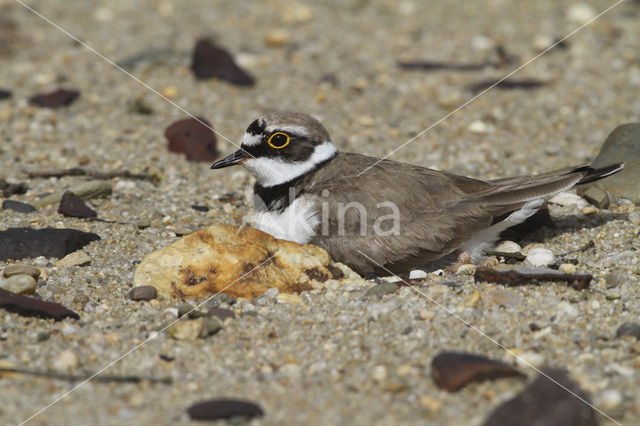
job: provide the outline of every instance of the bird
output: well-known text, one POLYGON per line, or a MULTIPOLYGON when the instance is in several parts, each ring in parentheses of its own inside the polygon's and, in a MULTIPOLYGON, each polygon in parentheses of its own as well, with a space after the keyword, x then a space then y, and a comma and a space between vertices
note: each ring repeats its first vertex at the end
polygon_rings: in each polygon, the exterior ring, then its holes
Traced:
POLYGON ((297 112, 271 112, 252 122, 244 134, 240 149, 213 164, 210 169, 219 169, 240 164, 255 177, 254 192, 254 227, 275 237, 303 244, 312 244, 325 249, 333 260, 347 265, 362 276, 400 274, 416 269, 434 268, 464 255, 475 261, 482 258, 498 239, 501 232, 524 221, 540 209, 546 199, 576 186, 593 182, 618 172, 624 167, 623 162, 596 169, 588 165, 573 166, 542 174, 511 177, 486 181, 397 161, 338 151, 325 127, 315 117, 297 112))

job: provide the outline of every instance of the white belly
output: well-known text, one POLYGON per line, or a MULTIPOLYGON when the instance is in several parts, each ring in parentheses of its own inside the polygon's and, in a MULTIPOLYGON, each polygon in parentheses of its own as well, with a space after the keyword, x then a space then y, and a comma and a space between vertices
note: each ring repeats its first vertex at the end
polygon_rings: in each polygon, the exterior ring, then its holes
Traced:
POLYGON ((313 200, 308 197, 302 196, 295 199, 284 211, 280 212, 260 211, 255 213, 253 220, 256 228, 277 238, 296 242, 300 244, 308 243, 316 234, 315 230, 320 222, 313 200))

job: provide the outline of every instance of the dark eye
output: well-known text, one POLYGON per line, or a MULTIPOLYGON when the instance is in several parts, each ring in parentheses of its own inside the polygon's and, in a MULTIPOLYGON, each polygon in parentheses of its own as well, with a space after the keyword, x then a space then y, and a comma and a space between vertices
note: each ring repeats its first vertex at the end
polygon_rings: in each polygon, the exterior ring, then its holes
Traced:
POLYGON ((272 147, 276 149, 281 149, 287 146, 290 142, 290 137, 286 133, 280 132, 276 132, 271 135, 268 140, 268 144, 272 147))

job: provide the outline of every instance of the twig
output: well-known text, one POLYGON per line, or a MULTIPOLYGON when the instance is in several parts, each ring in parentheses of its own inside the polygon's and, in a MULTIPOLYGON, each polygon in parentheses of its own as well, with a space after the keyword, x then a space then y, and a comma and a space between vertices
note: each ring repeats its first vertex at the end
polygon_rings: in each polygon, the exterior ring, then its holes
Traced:
POLYGON ((88 373, 84 375, 77 375, 53 371, 43 371, 15 368, 10 368, 0 367, 0 373, 12 373, 29 375, 71 381, 82 381, 92 377, 93 381, 127 383, 138 383, 144 381, 148 381, 152 383, 172 384, 172 377, 163 377, 159 378, 130 375, 121 376, 109 375, 104 375, 104 374, 93 377, 93 373, 88 373))
POLYGON ((491 250, 485 251, 486 256, 497 256, 516 260, 520 261, 524 261, 526 258, 526 256, 519 252, 512 253, 508 252, 497 251, 491 250))
POLYGON ((139 174, 133 173, 127 170, 120 170, 108 172, 101 172, 88 170, 76 167, 67 169, 36 172, 28 172, 28 176, 31 178, 43 178, 73 176, 89 176, 98 179, 111 179, 116 177, 141 180, 157 181, 160 180, 159 175, 144 173, 139 174))

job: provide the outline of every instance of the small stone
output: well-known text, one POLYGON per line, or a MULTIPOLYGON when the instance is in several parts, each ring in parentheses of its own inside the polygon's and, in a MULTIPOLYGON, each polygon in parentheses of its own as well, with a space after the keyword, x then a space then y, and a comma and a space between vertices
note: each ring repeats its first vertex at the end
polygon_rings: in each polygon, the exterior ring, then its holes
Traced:
POLYGON ((605 277, 606 283, 608 288, 619 287, 629 281, 625 273, 620 270, 616 269, 609 272, 605 277))
POLYGON ((215 45, 211 40, 205 39, 201 39, 196 42, 194 50, 191 66, 193 72, 197 79, 217 78, 225 80, 233 84, 245 86, 252 86, 256 83, 253 77, 237 65, 230 53, 226 50, 215 45))
POLYGON ((473 275, 477 267, 475 264, 462 264, 464 265, 460 265, 456 271, 456 275, 473 275))
POLYGON ((191 406, 187 411, 191 420, 214 420, 238 418, 246 418, 259 417, 265 414, 259 405, 249 401, 230 399, 216 399, 197 403, 191 406))
POLYGON ((231 319, 235 318, 235 313, 231 310, 223 308, 215 307, 208 309, 207 314, 209 316, 214 316, 218 318, 223 321, 227 319, 231 319))
POLYGON ((431 413, 435 415, 440 411, 442 407, 442 403, 431 396, 427 395, 421 395, 419 398, 419 402, 422 407, 426 409, 431 413))
POLYGON ((616 332, 616 336, 617 338, 628 336, 635 337, 636 339, 640 339, 640 324, 631 322, 626 322, 619 326, 616 332))
POLYGON ((587 206, 582 209, 582 214, 585 215, 592 215, 596 213, 597 213, 597 209, 595 207, 591 206, 587 206))
POLYGON ((197 319, 189 320, 182 319, 174 324, 167 330, 167 334, 171 337, 177 340, 196 340, 200 335, 203 331, 204 327, 204 322, 202 317, 197 319))
POLYGON ((605 410, 614 410, 619 407, 623 400, 622 394, 618 390, 612 389, 608 389, 603 391, 597 399, 598 401, 598 407, 605 410))
POLYGON ((5 280, 0 282, 0 288, 15 294, 24 295, 29 294, 29 295, 34 293, 36 289, 36 280, 30 275, 13 275, 5 280))
POLYGON ((171 228, 171 231, 177 236, 182 236, 190 234, 195 231, 192 230, 192 229, 185 227, 174 227, 176 228, 171 228))
POLYGON ((148 301, 157 298, 157 290, 154 286, 146 285, 145 286, 135 287, 130 290, 127 295, 128 299, 136 301, 148 301))
POLYGON ((399 286, 395 283, 391 282, 383 282, 368 288, 362 298, 368 298, 376 296, 382 296, 387 294, 391 294, 398 290, 399 286))
POLYGON ((535 266, 545 266, 554 263, 555 257, 552 251, 548 249, 542 248, 535 248, 530 251, 526 257, 525 261, 535 266))
POLYGON ((58 212, 68 217, 89 218, 93 218, 97 217, 97 212, 88 206, 81 198, 77 196, 71 191, 66 191, 63 195, 59 205, 58 212))
POLYGON ((409 279, 423 279, 427 278, 428 273, 422 270, 412 270, 409 275, 409 279))
POLYGON ((597 14, 593 7, 588 4, 584 3, 577 3, 569 7, 567 11, 567 18, 572 21, 579 25, 583 25, 595 18, 597 14))
POLYGON ((420 311, 419 314, 420 319, 425 320, 432 320, 434 317, 435 319, 435 314, 433 311, 424 309, 420 311))
POLYGON ((30 103, 41 107, 54 108, 70 105, 79 96, 80 92, 75 90, 60 89, 53 92, 35 95, 29 99, 30 103))
POLYGON ((539 34, 534 37, 532 44, 535 50, 539 52, 543 51, 548 48, 554 44, 554 40, 552 36, 539 34))
POLYGON ((386 380, 387 376, 387 370, 385 366, 383 365, 378 365, 373 368, 372 372, 372 376, 375 381, 379 382, 383 382, 386 380))
POLYGON ((172 99, 170 98, 175 98, 178 94, 178 89, 174 86, 166 86, 161 90, 161 94, 167 98, 172 99))
POLYGON ((78 367, 79 361, 78 357, 75 352, 71 349, 67 349, 59 354, 57 358, 53 361, 53 368, 57 371, 71 371, 78 367))
POLYGON ((548 202, 559 205, 567 207, 576 206, 581 209, 587 206, 587 202, 581 197, 575 194, 568 192, 563 192, 554 196, 548 200, 548 202))
POLYGON ((584 199, 590 203, 601 209, 605 209, 609 207, 609 197, 607 193, 599 188, 595 186, 591 186, 581 193, 581 194, 584 199))
POLYGON ((282 293, 277 296, 276 300, 280 303, 284 303, 299 304, 303 301, 302 300, 300 296, 296 294, 286 293, 282 293))
POLYGON ((80 248, 93 241, 101 239, 98 235, 73 229, 46 228, 37 230, 28 228, 9 228, 4 231, 0 231, 0 260, 13 259, 34 258, 39 256, 60 258, 65 256, 69 253, 80 248))
POLYGON ((78 250, 67 255, 63 258, 57 261, 55 265, 58 267, 83 266, 89 265, 91 263, 91 259, 89 255, 85 252, 81 250, 78 250))
POLYGON ((433 358, 431 365, 432 376, 437 385, 441 388, 451 392, 457 391, 469 384, 476 381, 492 380, 505 377, 525 377, 512 366, 496 360, 490 359, 480 355, 466 353, 446 352, 442 352, 433 358))
POLYGON ((210 122, 201 117, 189 117, 175 122, 166 128, 165 132, 165 136, 168 141, 168 150, 172 152, 185 154, 188 161, 197 162, 210 162, 218 158, 217 139, 212 129, 210 122))
POLYGON ((521 297, 515 293, 505 289, 493 289, 485 293, 482 298, 484 302, 487 306, 495 306, 514 307, 518 305, 521 301, 521 297))
POLYGON ((286 31, 281 29, 271 30, 266 36, 265 39, 265 44, 272 47, 281 47, 285 46, 290 43, 291 39, 290 34, 286 31))
POLYGON ((488 126, 482 121, 478 120, 473 122, 468 126, 469 131, 479 134, 486 134, 489 130, 488 126))
POLYGON ((206 306, 208 310, 219 307, 220 305, 225 304, 230 306, 236 304, 236 299, 229 295, 222 293, 218 293, 220 294, 215 294, 207 304, 206 306))
POLYGON ((512 241, 506 240, 499 242, 499 244, 493 249, 498 252, 509 253, 517 253, 521 251, 522 247, 518 244, 512 241))
POLYGON ((39 279, 41 272, 39 268, 29 265, 25 264, 16 264, 5 267, 3 271, 3 275, 6 279, 15 275, 28 275, 32 276, 35 280, 39 279))
POLYGON ((29 204, 16 201, 12 200, 5 200, 2 204, 2 208, 5 210, 12 210, 17 212, 26 214, 30 213, 37 212, 37 209, 29 204))
POLYGON ((139 229, 145 229, 150 227, 151 225, 149 221, 147 220, 143 220, 136 223, 136 227, 139 229))
POLYGON ((2 100, 10 98, 12 96, 12 92, 8 90, 2 89, 0 89, 0 100, 2 100))
POLYGON ((575 274, 577 271, 577 266, 571 263, 563 263, 561 264, 560 264, 558 269, 562 272, 566 273, 567 274, 575 274))
POLYGON ((222 321, 218 318, 214 316, 215 317, 208 317, 202 319, 202 328, 199 334, 199 338, 205 338, 215 334, 222 329, 223 325, 222 321))

